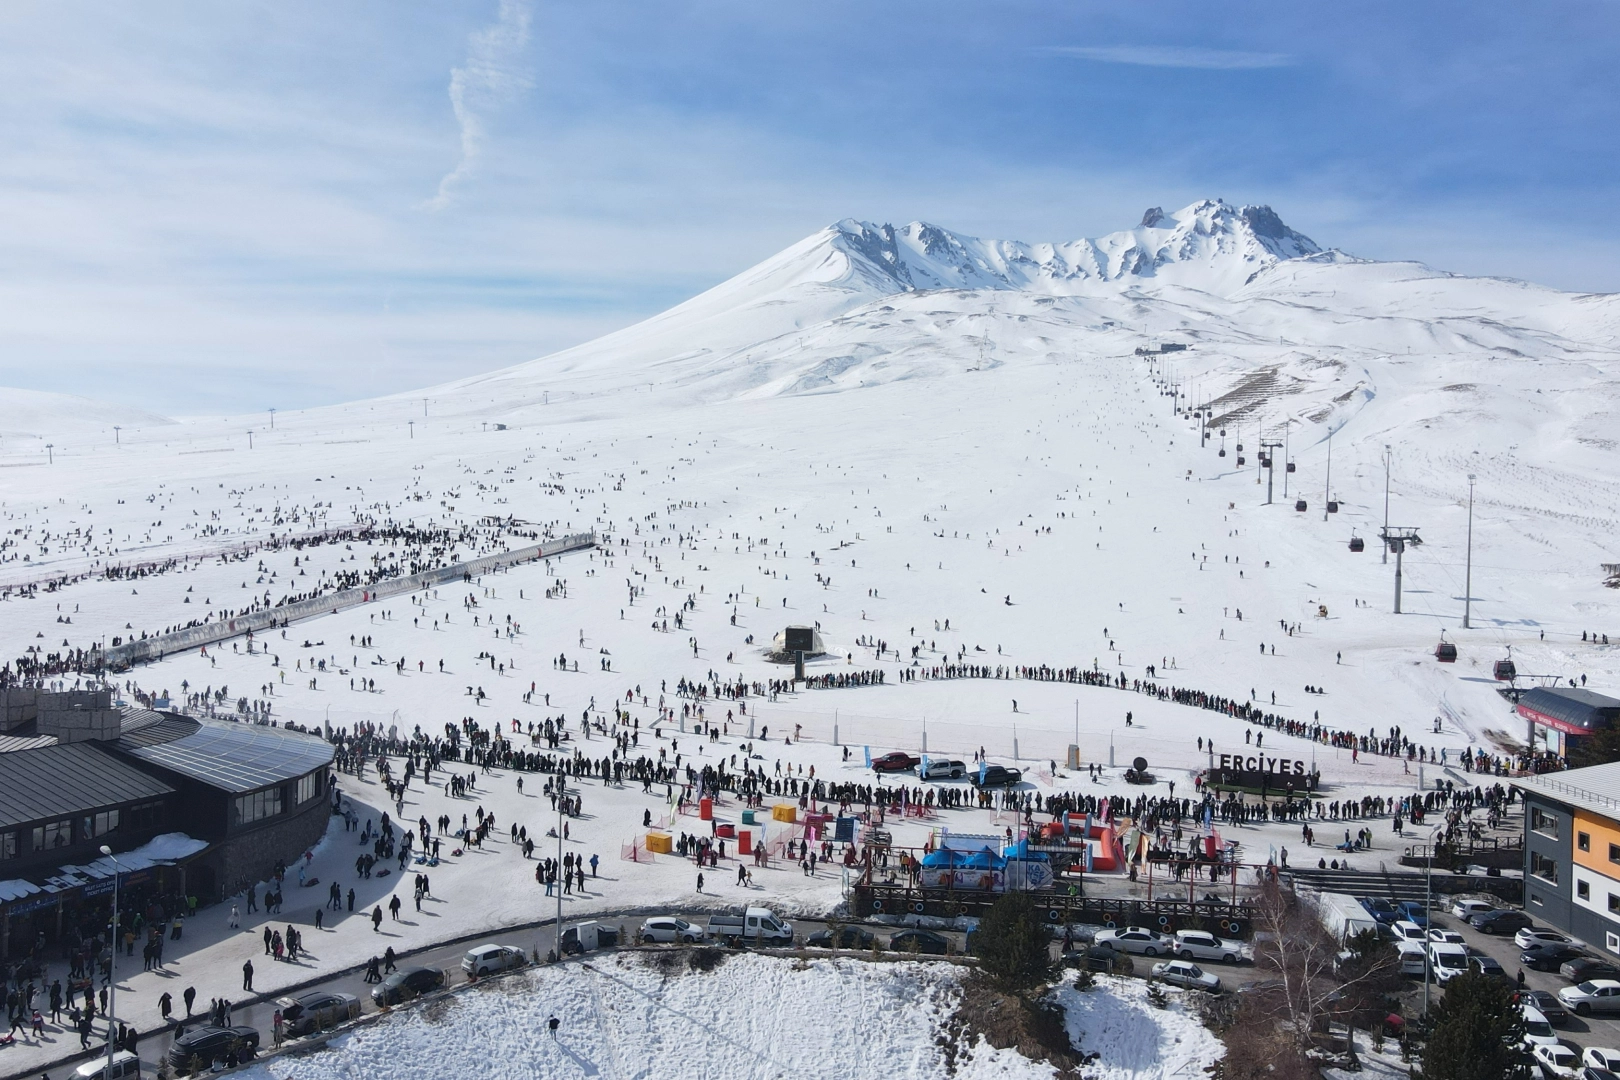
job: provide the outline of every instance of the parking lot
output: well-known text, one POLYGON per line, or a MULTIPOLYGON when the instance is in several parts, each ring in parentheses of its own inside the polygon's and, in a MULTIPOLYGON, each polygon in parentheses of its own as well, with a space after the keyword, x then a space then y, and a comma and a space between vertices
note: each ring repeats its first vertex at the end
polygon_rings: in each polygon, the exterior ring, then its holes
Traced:
MULTIPOLYGON (((1521 951, 1514 943, 1512 935, 1489 935, 1481 933, 1462 920, 1451 916, 1438 898, 1430 915, 1432 927, 1461 932, 1469 951, 1489 956, 1499 962, 1511 978, 1523 970, 1526 988, 1556 993, 1571 983, 1556 972, 1538 972, 1523 966, 1519 961, 1521 951)), ((1556 1026, 1563 1041, 1579 1050, 1591 1047, 1620 1048, 1620 1018, 1612 1016, 1582 1018, 1571 1012, 1566 1022, 1556 1026)), ((1418 987, 1407 997, 1414 1002, 1409 1014, 1415 1016, 1421 1011, 1421 979, 1414 979, 1418 987)), ((1443 992, 1438 986, 1430 984, 1431 1003, 1438 1001, 1443 992)), ((1603 951, 1586 947, 1589 955, 1604 957, 1603 951)))

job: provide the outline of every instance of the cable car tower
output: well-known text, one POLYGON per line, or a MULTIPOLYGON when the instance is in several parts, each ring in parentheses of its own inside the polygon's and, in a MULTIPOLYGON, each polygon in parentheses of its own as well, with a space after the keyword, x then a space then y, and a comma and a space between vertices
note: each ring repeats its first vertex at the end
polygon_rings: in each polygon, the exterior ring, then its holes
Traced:
POLYGON ((1386 551, 1396 555, 1394 602, 1394 613, 1402 613, 1402 557, 1407 546, 1416 547, 1422 543, 1417 528, 1385 526, 1379 535, 1385 546, 1386 551))

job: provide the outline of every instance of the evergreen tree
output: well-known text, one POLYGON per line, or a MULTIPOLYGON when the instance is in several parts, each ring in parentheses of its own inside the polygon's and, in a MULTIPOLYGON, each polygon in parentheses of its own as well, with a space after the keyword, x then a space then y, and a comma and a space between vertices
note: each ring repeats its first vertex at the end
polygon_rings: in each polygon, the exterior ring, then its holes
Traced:
POLYGON ((1026 893, 1010 891, 998 899, 981 920, 975 936, 975 948, 982 969, 1003 986, 1015 989, 1033 986, 1042 982, 1049 976, 1051 968, 1050 948, 1051 936, 1047 928, 1040 920, 1031 898, 1026 893))
POLYGON ((1510 982, 1471 972, 1449 980, 1444 998, 1432 1012, 1432 1027, 1423 1052, 1421 1080, 1506 1080, 1519 1074, 1523 1031, 1522 1015, 1513 1001, 1514 988, 1510 982))

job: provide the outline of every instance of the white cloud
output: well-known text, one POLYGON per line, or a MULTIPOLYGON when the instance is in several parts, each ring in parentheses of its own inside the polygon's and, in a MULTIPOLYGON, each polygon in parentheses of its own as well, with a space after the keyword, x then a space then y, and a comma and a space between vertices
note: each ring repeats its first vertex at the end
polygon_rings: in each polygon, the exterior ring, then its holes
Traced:
POLYGON ((496 22, 470 35, 466 63, 452 69, 448 92, 460 131, 460 158, 455 168, 441 179, 435 196, 425 204, 431 209, 441 209, 450 203, 454 188, 474 170, 486 136, 486 121, 492 113, 533 85, 522 69, 523 52, 528 40, 530 14, 526 5, 516 0, 500 0, 496 22))
POLYGON ((1294 58, 1288 54, 1215 49, 1184 46, 1149 46, 1111 45, 1107 46, 1052 46, 1041 50, 1051 54, 1098 62, 1139 66, 1215 70, 1247 70, 1285 67, 1294 64, 1294 58))

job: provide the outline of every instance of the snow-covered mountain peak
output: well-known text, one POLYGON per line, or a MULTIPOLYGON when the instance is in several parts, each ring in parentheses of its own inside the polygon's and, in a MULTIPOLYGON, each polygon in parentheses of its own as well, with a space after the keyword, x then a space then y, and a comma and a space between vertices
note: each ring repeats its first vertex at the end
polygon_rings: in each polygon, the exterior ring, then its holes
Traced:
POLYGON ((1098 283, 1140 283, 1143 279, 1162 278, 1171 283, 1227 294, 1278 262, 1320 252, 1314 241, 1288 227, 1269 206, 1233 206, 1220 200, 1203 200, 1168 215, 1159 207, 1148 209, 1137 228, 1061 244, 979 239, 916 220, 902 227, 844 219, 823 232, 824 241, 848 261, 843 284, 870 292, 952 289, 1018 290, 1052 294, 1074 294, 1092 291, 1098 283))

